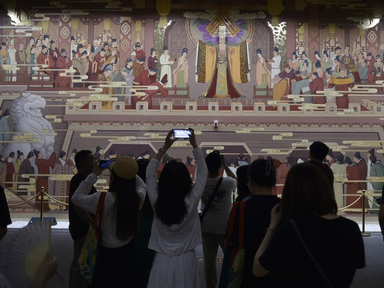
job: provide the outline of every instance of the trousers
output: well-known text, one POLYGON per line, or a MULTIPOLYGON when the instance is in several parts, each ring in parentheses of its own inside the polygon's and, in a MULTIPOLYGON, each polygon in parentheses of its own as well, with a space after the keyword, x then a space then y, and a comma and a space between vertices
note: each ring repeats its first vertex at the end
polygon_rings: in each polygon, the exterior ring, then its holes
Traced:
POLYGON ((69 287, 72 288, 86 288, 89 286, 88 285, 84 277, 82 276, 79 263, 79 258, 86 238, 86 236, 74 241, 74 246, 73 259, 70 266, 69 287))
POLYGON ((208 233, 203 233, 202 236, 203 241, 204 263, 204 270, 205 276, 206 288, 217 288, 217 277, 216 264, 217 254, 219 246, 221 247, 224 252, 225 248, 225 235, 214 234, 208 233))

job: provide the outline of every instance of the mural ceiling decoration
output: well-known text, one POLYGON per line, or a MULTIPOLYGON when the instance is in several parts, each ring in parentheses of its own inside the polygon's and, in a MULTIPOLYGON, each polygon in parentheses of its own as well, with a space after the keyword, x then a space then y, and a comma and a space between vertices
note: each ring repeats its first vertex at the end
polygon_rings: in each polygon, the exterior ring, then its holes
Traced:
MULTIPOLYGON (((74 157, 78 150, 91 149, 99 159, 124 155, 137 157, 148 154, 154 156, 170 129, 190 127, 195 129, 204 151, 219 150, 235 167, 240 153, 249 161, 268 155, 281 162, 287 157, 306 159, 310 143, 317 140, 323 140, 335 152, 353 158, 355 151, 364 154, 372 148, 383 154, 384 86, 384 27, 381 20, 384 8, 380 1, 289 1, 275 0, 253 1, 244 0, 236 1, 163 0, 153 1, 90 1, 55 1, 48 3, 38 0, 23 6, 19 1, 9 1, 3 5, 0 16, 0 153, 7 172, 0 176, 0 184, 5 187, 13 211, 35 211, 41 207, 39 197, 27 203, 22 202, 36 195, 42 187, 49 197, 43 205, 44 210, 67 210, 68 182, 76 172, 74 157)), ((192 155, 187 141, 179 141, 169 153, 184 162, 192 155)), ((109 177, 107 172, 97 183, 98 189, 107 190, 109 177)))

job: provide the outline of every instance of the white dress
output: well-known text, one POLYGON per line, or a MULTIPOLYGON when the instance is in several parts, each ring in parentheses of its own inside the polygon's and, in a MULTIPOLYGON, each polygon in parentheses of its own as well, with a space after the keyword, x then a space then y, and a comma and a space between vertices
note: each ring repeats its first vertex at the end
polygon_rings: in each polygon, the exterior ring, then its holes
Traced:
MULTIPOLYGON (((198 271, 198 264, 195 250, 202 242, 201 227, 197 209, 198 204, 201 198, 205 187, 207 176, 207 169, 204 157, 200 148, 196 148, 193 153, 197 163, 197 171, 196 182, 189 195, 184 199, 187 207, 187 215, 180 224, 169 226, 162 223, 155 215, 152 227, 151 236, 148 248, 156 252, 154 259, 152 268, 147 286, 149 288, 200 288, 201 286, 198 271)), ((158 194, 157 171, 159 164, 158 160, 152 159, 147 168, 146 175, 146 180, 148 191, 148 197, 153 207, 156 202, 158 194)))
MULTIPOLYGON (((274 57, 271 59, 275 62, 271 63, 272 70, 271 68, 271 80, 275 79, 273 78, 278 75, 281 71, 280 69, 281 57, 280 55, 274 57)), ((273 81, 271 81, 271 86, 273 89, 274 84, 273 81)))
POLYGON ((167 85, 163 86, 166 87, 172 87, 172 72, 171 67, 170 65, 174 63, 170 61, 169 62, 170 56, 168 55, 162 54, 160 58, 161 69, 160 82, 165 74, 166 76, 167 74, 168 81, 167 85))

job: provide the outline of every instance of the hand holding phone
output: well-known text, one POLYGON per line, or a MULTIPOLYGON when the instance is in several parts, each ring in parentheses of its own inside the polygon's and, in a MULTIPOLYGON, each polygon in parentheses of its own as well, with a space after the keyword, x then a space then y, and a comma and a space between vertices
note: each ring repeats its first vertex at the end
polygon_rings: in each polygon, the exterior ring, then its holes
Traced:
POLYGON ((106 169, 108 169, 111 163, 115 162, 115 159, 112 159, 108 160, 100 160, 99 163, 99 168, 103 170, 106 169))
POLYGON ((102 174, 100 173, 102 173, 104 169, 101 169, 100 166, 100 161, 101 161, 103 160, 99 160, 95 161, 95 162, 93 166, 93 174, 97 175, 98 176, 102 174))

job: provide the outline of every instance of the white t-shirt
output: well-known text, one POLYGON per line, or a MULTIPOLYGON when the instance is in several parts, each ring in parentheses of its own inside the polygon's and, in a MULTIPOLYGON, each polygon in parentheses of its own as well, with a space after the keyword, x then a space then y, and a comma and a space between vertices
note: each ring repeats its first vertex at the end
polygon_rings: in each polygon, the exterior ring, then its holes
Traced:
MULTIPOLYGON (((218 191, 208 211, 205 215, 203 221, 202 228, 202 232, 222 235, 226 234, 227 224, 231 208, 231 198, 232 192, 236 190, 237 183, 236 179, 228 177, 224 177, 222 182, 218 191)), ((218 178, 207 179, 204 192, 202 198, 202 211, 204 211, 205 207, 209 200, 220 178, 221 177, 216 177, 218 178)))
MULTIPOLYGON (((237 169, 234 167, 228 167, 232 172, 235 176, 236 175, 237 169)), ((226 177, 228 177, 228 176, 225 170, 224 170, 223 175, 224 179, 226 177)))

